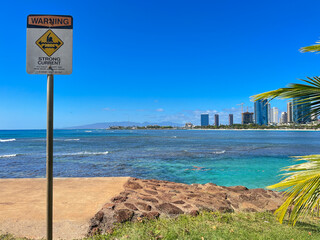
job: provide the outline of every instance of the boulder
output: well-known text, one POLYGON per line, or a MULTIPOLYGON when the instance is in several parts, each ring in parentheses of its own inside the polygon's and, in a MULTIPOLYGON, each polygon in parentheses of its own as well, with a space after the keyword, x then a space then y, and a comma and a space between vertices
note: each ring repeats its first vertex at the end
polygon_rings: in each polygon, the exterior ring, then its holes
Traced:
POLYGON ((243 211, 248 212, 267 211, 274 212, 283 202, 281 193, 263 189, 249 189, 243 186, 224 187, 211 183, 203 184, 193 184, 191 185, 151 179, 152 180, 134 178, 130 178, 124 185, 125 191, 121 192, 118 196, 113 197, 110 202, 106 203, 95 215, 90 221, 90 227, 88 231, 88 235, 92 235, 96 233, 110 233, 116 224, 128 221, 141 221, 142 218, 149 219, 155 219, 161 217, 174 217, 180 214, 189 214, 193 216, 197 216, 201 210, 227 212, 236 212, 243 211))

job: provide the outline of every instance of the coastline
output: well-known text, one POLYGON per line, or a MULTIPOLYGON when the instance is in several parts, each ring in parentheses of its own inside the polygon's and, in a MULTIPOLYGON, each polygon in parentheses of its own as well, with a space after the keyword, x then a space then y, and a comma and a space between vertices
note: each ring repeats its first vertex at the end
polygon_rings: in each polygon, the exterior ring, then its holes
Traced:
MULTIPOLYGON (((54 200, 53 239, 79 239, 97 232, 107 232, 119 223, 130 221, 138 221, 142 218, 153 219, 165 217, 174 218, 181 214, 196 216, 203 210, 207 211, 232 212, 256 212, 273 211, 279 207, 282 202, 281 193, 263 189, 249 189, 244 186, 223 187, 212 183, 202 184, 187 184, 150 179, 142 179, 126 177, 99 177, 95 178, 54 178, 54 200)), ((25 237, 35 239, 43 239, 46 234, 46 196, 46 178, 11 179, 0 179, 0 234, 10 233, 17 237, 25 237)))
POLYGON ((288 132, 292 131, 309 132, 316 132, 320 131, 320 129, 186 129, 189 130, 202 130, 219 131, 283 131, 288 132))

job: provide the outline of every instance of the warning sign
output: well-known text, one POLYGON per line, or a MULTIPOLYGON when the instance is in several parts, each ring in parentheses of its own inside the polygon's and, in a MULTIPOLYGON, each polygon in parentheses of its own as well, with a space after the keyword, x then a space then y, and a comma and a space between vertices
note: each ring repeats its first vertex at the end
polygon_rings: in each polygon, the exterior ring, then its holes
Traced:
POLYGON ((29 15, 27 19, 27 72, 30 74, 72 74, 72 63, 73 41, 73 18, 68 15, 29 15))
POLYGON ((63 44, 62 40, 51 30, 49 30, 39 38, 36 42, 36 43, 49 57, 59 49, 63 44))
POLYGON ((50 15, 29 15, 27 21, 27 27, 42 27, 61 28, 72 28, 72 17, 70 16, 50 15))

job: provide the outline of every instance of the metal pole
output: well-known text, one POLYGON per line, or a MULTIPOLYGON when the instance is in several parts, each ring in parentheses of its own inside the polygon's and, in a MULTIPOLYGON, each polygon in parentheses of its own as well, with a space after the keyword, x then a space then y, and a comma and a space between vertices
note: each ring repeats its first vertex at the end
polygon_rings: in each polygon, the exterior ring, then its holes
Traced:
POLYGON ((47 240, 52 240, 52 236, 53 210, 53 95, 54 81, 53 74, 48 74, 47 77, 47 160, 46 165, 47 187, 47 240))

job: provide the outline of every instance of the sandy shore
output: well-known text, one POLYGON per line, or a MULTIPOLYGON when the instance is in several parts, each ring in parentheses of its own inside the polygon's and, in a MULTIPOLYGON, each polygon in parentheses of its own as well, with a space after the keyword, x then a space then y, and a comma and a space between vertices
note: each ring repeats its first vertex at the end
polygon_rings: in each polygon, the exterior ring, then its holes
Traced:
MULTIPOLYGON (((88 229, 89 221, 100 208, 114 196, 124 190, 123 185, 128 179, 128 177, 108 177, 104 178, 58 178, 54 179, 54 224, 53 235, 54 239, 72 239, 84 237, 88 229)), ((46 237, 46 179, 0 179, 0 233, 11 233, 19 237, 26 237, 40 239, 46 237)))

